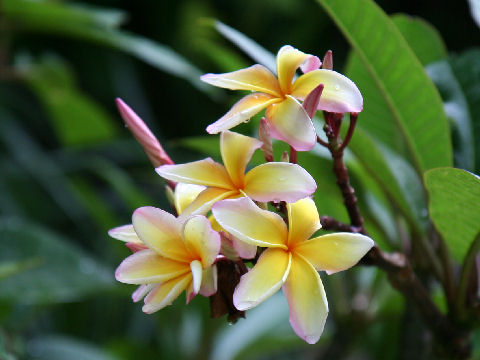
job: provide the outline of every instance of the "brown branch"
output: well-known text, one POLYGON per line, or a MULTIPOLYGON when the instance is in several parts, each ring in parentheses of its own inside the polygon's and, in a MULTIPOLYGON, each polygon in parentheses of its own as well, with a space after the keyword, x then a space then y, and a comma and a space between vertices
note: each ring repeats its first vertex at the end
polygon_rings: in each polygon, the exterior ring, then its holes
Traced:
MULTIPOLYGON (((390 283, 416 306, 426 325, 435 336, 437 343, 445 353, 456 358, 467 358, 470 352, 468 337, 464 332, 451 322, 448 317, 442 314, 431 298, 428 291, 416 275, 407 258, 401 253, 385 253, 376 245, 360 260, 359 264, 372 266, 376 266, 386 272, 390 283)), ((327 147, 332 155, 334 172, 350 219, 350 225, 342 223, 330 217, 322 217, 321 222, 324 229, 330 229, 360 233, 367 235, 354 190, 350 184, 348 171, 343 160, 344 149, 350 140, 353 133, 357 114, 351 115, 350 127, 343 144, 339 144, 339 131, 341 124, 341 114, 324 112, 325 118, 325 125, 324 130, 328 139, 327 147)))
POLYGON ((322 216, 320 217, 320 221, 323 230, 330 230, 346 232, 357 233, 361 233, 362 229, 345 223, 339 221, 329 216, 322 216))

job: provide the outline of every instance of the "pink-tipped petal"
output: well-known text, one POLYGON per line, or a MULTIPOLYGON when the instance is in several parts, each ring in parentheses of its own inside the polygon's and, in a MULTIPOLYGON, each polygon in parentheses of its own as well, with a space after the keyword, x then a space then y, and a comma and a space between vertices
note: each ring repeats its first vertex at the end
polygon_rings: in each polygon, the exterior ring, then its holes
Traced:
POLYGON ((257 201, 265 202, 272 201, 280 201, 293 202, 311 195, 316 189, 316 185, 315 181, 307 171, 297 164, 274 162, 264 164, 260 165, 251 170, 246 174, 244 191, 248 196, 257 201))
POLYGON ((151 250, 144 250, 135 253, 126 258, 119 266, 116 271, 115 274, 116 279, 121 282, 131 284, 146 284, 154 282, 164 282, 190 271, 189 265, 184 263, 162 257, 151 250))
POLYGON ((370 249, 374 244, 373 240, 366 236, 360 234, 346 233, 334 233, 321 236, 299 244, 295 249, 295 252, 301 255, 306 259, 318 270, 325 270, 329 274, 344 270, 349 268, 356 264, 370 249))
POLYGON ((194 258, 200 260, 203 268, 206 268, 212 265, 220 251, 220 236, 216 231, 212 230, 210 223, 205 216, 198 215, 192 217, 187 220, 184 226, 184 242, 187 249, 194 258))
POLYGON ((231 241, 232 239, 232 245, 233 247, 236 251, 240 258, 245 259, 252 259, 256 256, 257 250, 257 246, 247 243, 236 238, 232 236, 231 241))
POLYGON ((237 190, 228 191, 228 190, 216 188, 207 188, 199 194, 197 198, 182 212, 178 218, 179 221, 183 223, 188 217, 195 215, 204 215, 208 213, 213 205, 217 202, 224 199, 234 197, 240 194, 237 190))
POLYGON ((192 281, 186 290, 186 304, 188 305, 194 298, 197 294, 198 293, 194 292, 193 283, 193 281, 192 281))
POLYGON ((303 63, 300 67, 301 71, 304 73, 319 69, 322 64, 321 60, 316 56, 310 55, 303 63))
POLYGON ((143 250, 149 249, 148 246, 147 246, 142 243, 130 242, 128 242, 124 245, 133 253, 143 250))
POLYGON ((135 302, 137 302, 143 299, 147 294, 149 292, 154 288, 156 284, 154 283, 152 284, 146 284, 140 285, 134 293, 132 293, 132 300, 135 302))
POLYGON ((363 98, 357 86, 349 79, 343 75, 331 70, 319 69, 307 73, 299 77, 293 85, 292 91, 291 95, 298 99, 303 99, 313 90, 319 85, 323 83, 324 87, 319 104, 318 109, 336 113, 357 112, 361 112, 363 108, 363 98))
POLYGON ((278 82, 274 75, 265 67, 257 64, 250 67, 229 73, 219 74, 206 74, 200 77, 201 80, 215 86, 235 90, 247 90, 256 91, 269 94, 277 97, 281 96, 281 93, 278 82))
POLYGON ((187 289, 192 281, 192 275, 190 271, 186 274, 162 283, 158 285, 146 296, 145 300, 145 304, 142 309, 145 313, 150 314, 159 310, 169 305, 179 296, 181 292, 187 289))
POLYGON ((157 139, 139 116, 127 105, 119 98, 115 100, 120 113, 127 126, 137 140, 142 146, 145 152, 154 166, 157 167, 166 164, 173 164, 173 162, 164 150, 157 139))
POLYGON ((290 93, 293 79, 296 71, 311 55, 302 52, 288 45, 282 47, 279 51, 277 55, 277 70, 278 80, 283 93, 288 94, 290 93))
POLYGON ((233 299, 233 303, 238 310, 247 310, 254 307, 271 296, 280 289, 287 278, 289 274, 291 259, 291 254, 281 249, 271 248, 264 251, 253 268, 247 273, 242 276, 234 292, 233 299))
POLYGON ((244 176, 246 167, 256 149, 260 148, 263 144, 261 142, 254 138, 246 136, 233 132, 227 131, 223 131, 220 138, 220 147, 223 163, 234 185, 238 188, 243 188, 244 184, 244 176))
POLYGON ((244 198, 229 200, 224 200, 215 204, 212 209, 212 213, 219 224, 232 235, 236 237, 240 240, 254 245, 266 247, 279 247, 285 249, 288 235, 286 225, 280 216, 270 211, 260 209, 251 199, 244 197, 244 198))
POLYGON ((309 151, 316 145, 316 132, 312 122, 306 111, 300 103, 296 99, 289 95, 287 95, 284 101, 272 105, 267 109, 266 114, 270 131, 270 135, 274 138, 285 141, 298 151, 309 151))
POLYGON ((216 293, 217 289, 217 269, 216 265, 213 265, 203 270, 202 281, 201 287, 199 291, 199 294, 203 296, 208 297, 216 293))
MULTIPOLYGON (((254 258, 257 252, 257 246, 248 243, 240 240, 236 238, 232 235, 227 232, 218 225, 220 229, 221 233, 221 254, 231 260, 236 261, 243 259, 250 259, 254 258)), ((213 217, 213 221, 218 224, 214 218, 213 217)))
POLYGON ((233 105, 233 107, 222 117, 212 124, 209 125, 206 129, 209 134, 216 134, 222 131, 228 130, 243 122, 247 121, 257 113, 274 103, 281 101, 280 98, 264 93, 255 93, 246 96, 233 105))
POLYGON ((174 201, 175 207, 177 214, 181 214, 185 209, 189 205, 193 202, 202 191, 205 190, 205 186, 197 185, 193 184, 177 183, 174 193, 174 201))
POLYGON ((125 225, 114 228, 108 231, 108 235, 113 238, 126 242, 133 243, 142 243, 142 241, 141 241, 136 233, 132 224, 127 224, 129 225, 125 225))
POLYGON ((314 201, 310 198, 305 198, 293 203, 287 203, 288 220, 289 228, 289 246, 293 246, 298 243, 308 240, 321 226, 317 209, 314 201))
POLYGON ((188 253, 183 243, 181 236, 181 225, 177 219, 172 215, 160 209, 153 207, 143 207, 138 209, 133 213, 132 222, 136 232, 142 241, 150 248, 162 256, 179 261, 187 261, 188 257, 188 253))
POLYGON ((233 185, 227 172, 224 166, 214 161, 210 158, 206 158, 206 159, 179 165, 166 165, 156 168, 156 172, 165 179, 177 182, 180 182, 227 189, 232 189, 233 185))
POLYGON ((296 334, 310 344, 316 343, 322 334, 328 313, 328 304, 324 288, 319 275, 315 269, 306 261, 302 257, 293 255, 290 272, 285 284, 283 290, 288 302, 290 311, 289 318, 292 327, 296 334))

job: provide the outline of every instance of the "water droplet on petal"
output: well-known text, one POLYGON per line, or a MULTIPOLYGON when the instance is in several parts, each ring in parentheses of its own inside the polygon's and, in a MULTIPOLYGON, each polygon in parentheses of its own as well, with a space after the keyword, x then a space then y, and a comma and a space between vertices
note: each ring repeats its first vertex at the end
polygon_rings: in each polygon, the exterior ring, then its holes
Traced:
POLYGON ((338 85, 334 85, 334 89, 337 91, 341 90, 340 89, 340 86, 338 85))

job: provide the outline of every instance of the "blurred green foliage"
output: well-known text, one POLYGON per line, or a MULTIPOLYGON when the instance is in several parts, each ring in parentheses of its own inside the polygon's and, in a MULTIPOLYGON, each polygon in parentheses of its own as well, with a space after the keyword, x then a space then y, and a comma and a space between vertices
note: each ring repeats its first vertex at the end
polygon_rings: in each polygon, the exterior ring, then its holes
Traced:
MULTIPOLYGON (((285 43, 319 56, 329 49, 334 50, 334 67, 356 81, 366 102, 346 158, 370 234, 384 250, 403 249, 405 237, 425 238, 432 230, 427 207, 427 188, 433 222, 459 261, 478 236, 478 198, 469 210, 461 205, 478 195, 479 179, 463 170, 444 169, 423 171, 451 165, 476 173, 480 172, 480 48, 480 34, 464 3, 425 1, 421 2, 377 1, 389 15, 398 12, 423 16, 426 20, 399 13, 388 18, 372 0, 348 1, 355 6, 342 6, 341 2, 328 0, 234 1, 141 1, 111 0, 78 2, 60 1, 2 0, 0 10, 0 360, 33 359, 52 360, 175 359, 249 359, 356 358, 377 359, 422 358, 429 346, 420 334, 426 328, 412 310, 412 306, 390 287, 384 274, 373 268, 358 268, 325 278, 331 311, 326 330, 317 346, 308 346, 296 337, 288 325, 288 309, 283 297, 274 296, 233 326, 222 319, 209 319, 208 299, 198 297, 186 308, 181 301, 149 317, 129 297, 133 287, 113 282, 114 269, 129 252, 121 243, 107 237, 106 230, 128 222, 134 208, 148 204, 169 210, 162 180, 154 172, 140 148, 122 124, 114 106, 114 97, 122 97, 148 124, 177 163, 194 160, 206 155, 219 158, 218 137, 205 137, 204 128, 225 113, 239 97, 233 92, 219 91, 201 83, 198 76, 204 72, 227 72, 258 62, 272 67, 273 54, 285 43), (443 227, 455 214, 469 219, 460 245, 458 229, 443 227)), ((317 147, 310 153, 299 153, 299 161, 315 178, 319 187, 315 198, 320 214, 349 221, 326 152, 317 147)), ((253 135, 259 117, 235 129, 253 135)), ((441 289, 434 294, 438 303, 447 303, 441 289)), ((285 148, 278 142, 274 144, 276 160, 285 148)), ((263 161, 258 152, 251 164, 263 161)), ((478 331, 473 339, 480 348, 478 331)), ((321 116, 314 123, 321 130, 321 116)))

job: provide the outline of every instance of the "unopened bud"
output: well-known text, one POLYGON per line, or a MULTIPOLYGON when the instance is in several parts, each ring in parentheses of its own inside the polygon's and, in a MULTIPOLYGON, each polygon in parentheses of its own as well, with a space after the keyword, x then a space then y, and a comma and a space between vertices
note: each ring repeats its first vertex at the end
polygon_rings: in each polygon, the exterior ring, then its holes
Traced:
POLYGON ((149 158, 152 164, 156 167, 167 164, 174 164, 174 163, 167 154, 156 138, 144 122, 132 109, 119 98, 117 98, 116 101, 117 107, 125 123, 136 139, 141 145, 149 158))
POLYGON ((333 69, 333 54, 331 50, 328 50, 325 55, 323 61, 322 65, 322 69, 334 70, 333 69))
POLYGON ((260 120, 259 129, 259 140, 263 143, 261 147, 262 152, 263 151, 265 159, 268 162, 273 162, 274 160, 273 152, 273 148, 267 121, 264 117, 260 120))

